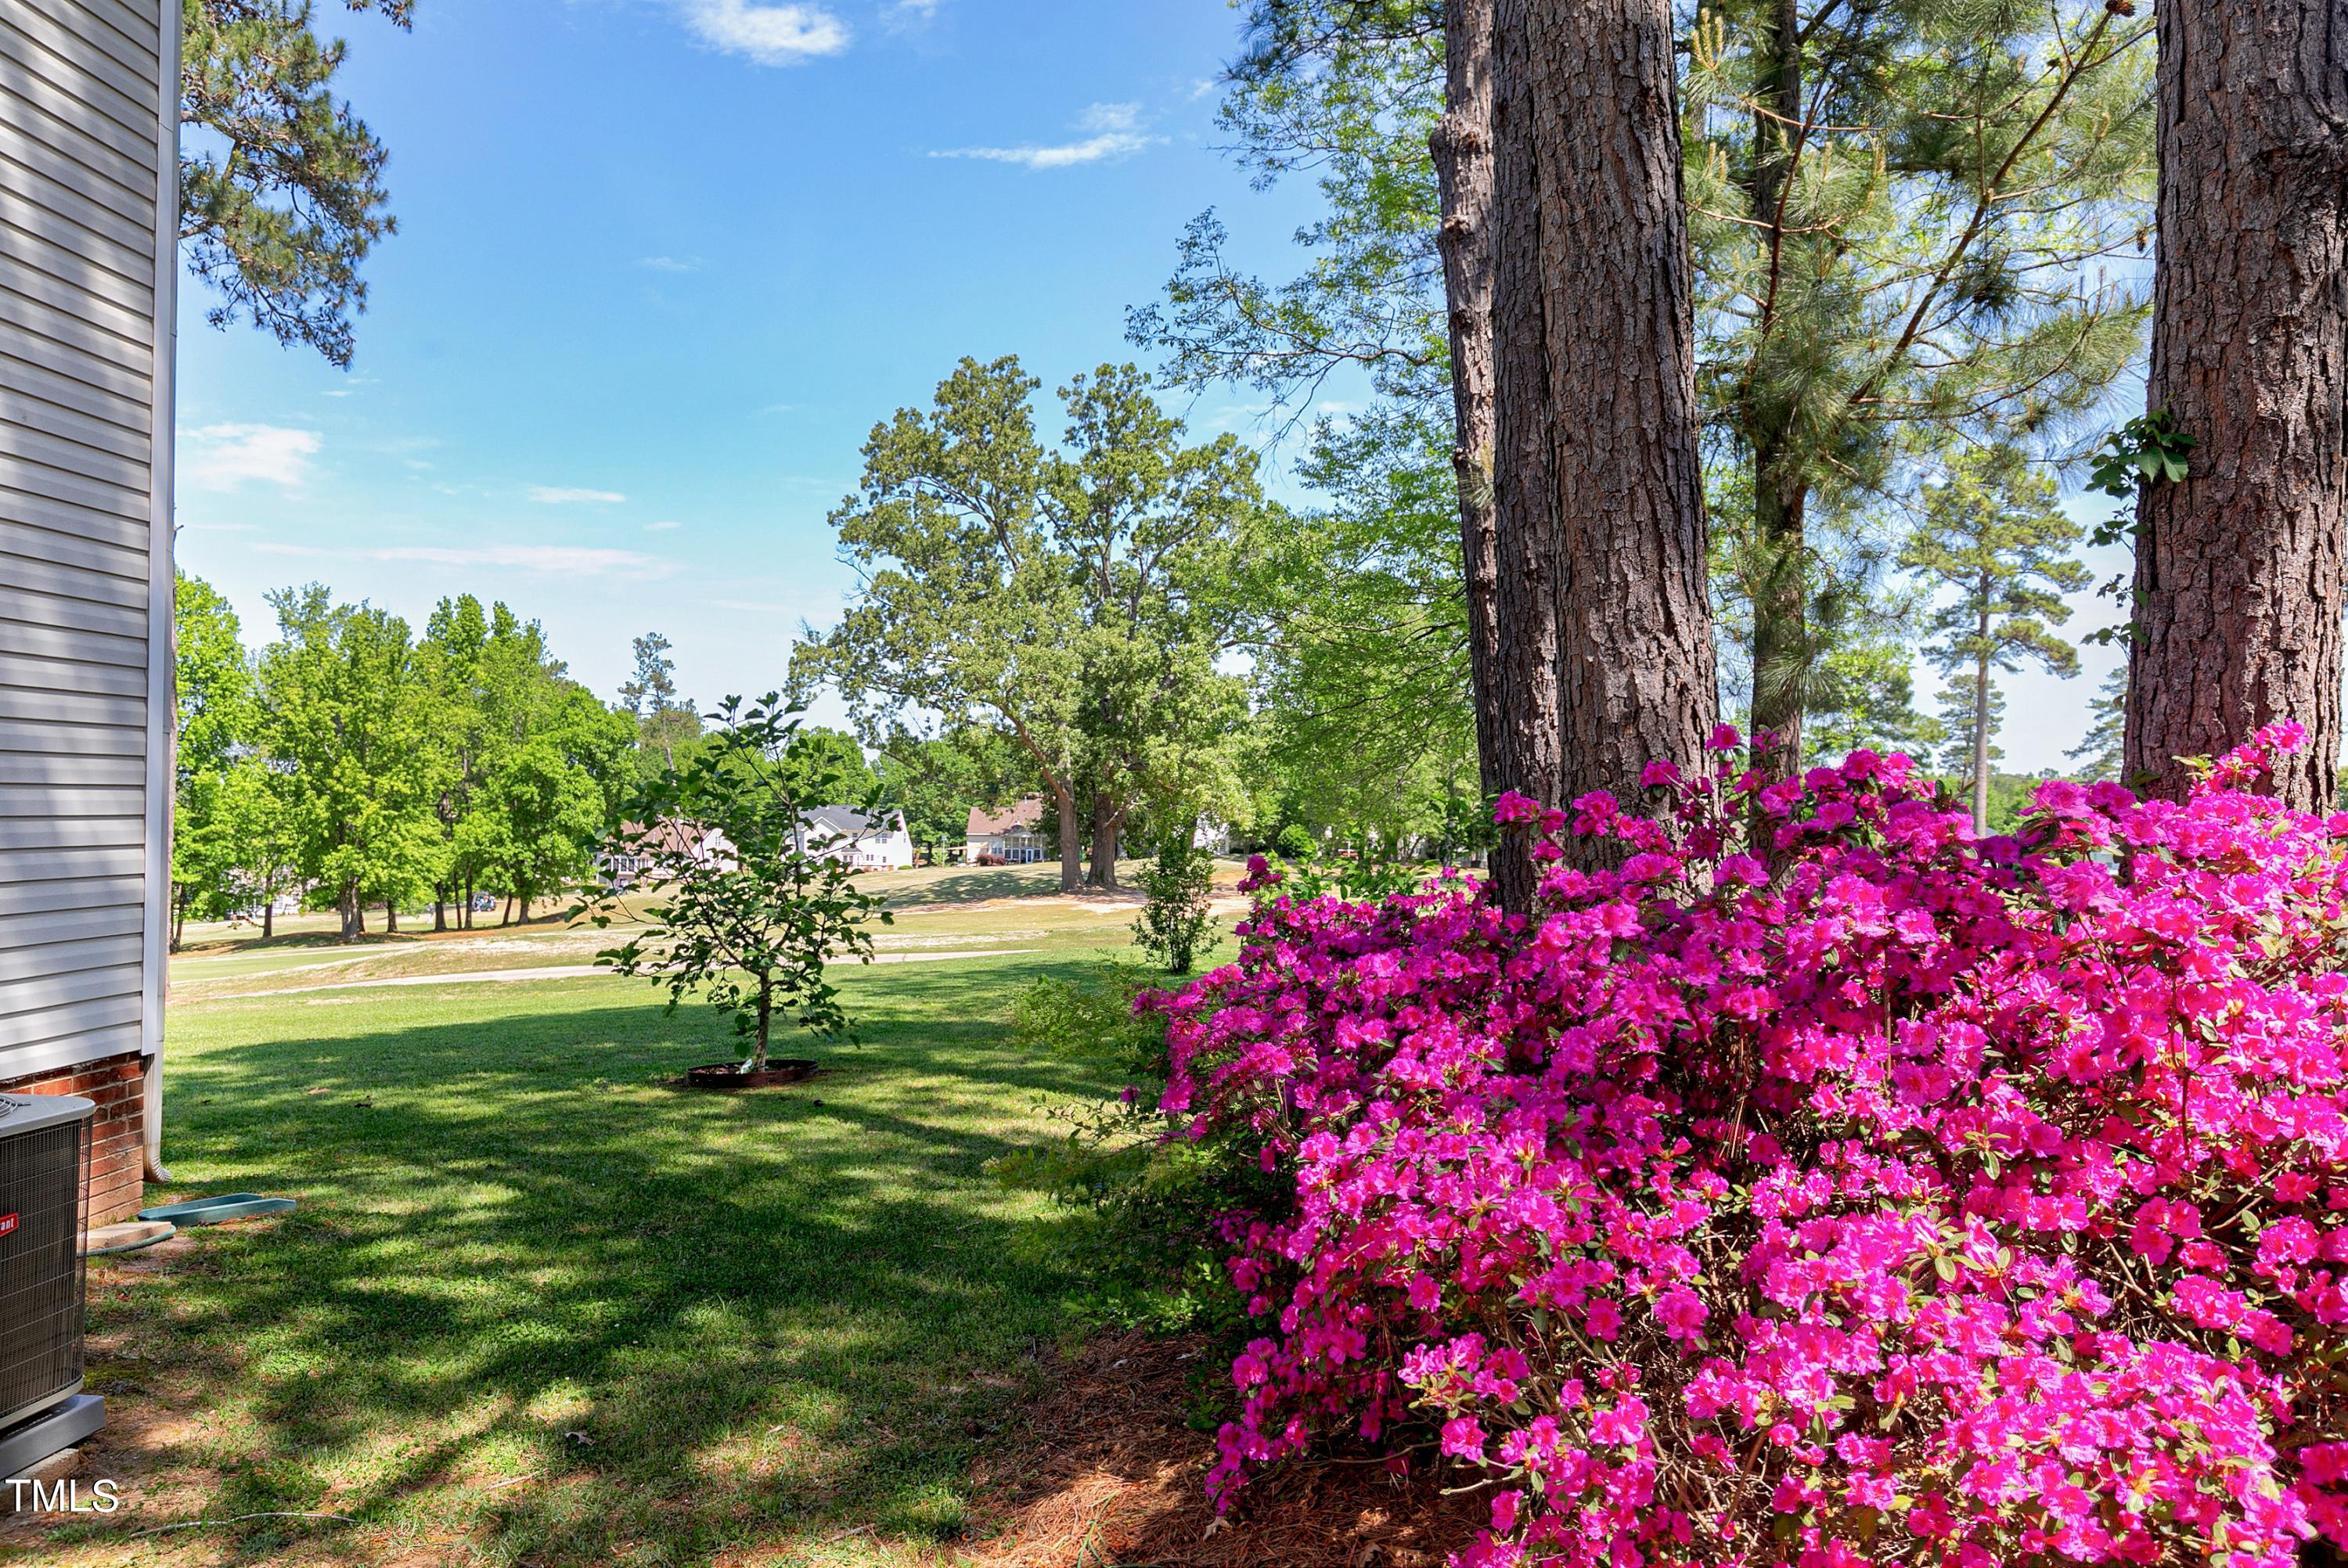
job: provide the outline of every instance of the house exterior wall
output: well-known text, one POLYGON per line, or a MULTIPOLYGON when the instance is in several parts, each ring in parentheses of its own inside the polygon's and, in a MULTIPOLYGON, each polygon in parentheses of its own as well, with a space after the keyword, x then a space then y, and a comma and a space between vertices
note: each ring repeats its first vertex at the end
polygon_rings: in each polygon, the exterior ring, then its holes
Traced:
MULTIPOLYGON (((100 1138, 121 1137, 125 1115, 146 1141, 161 1044, 171 782, 170 498, 172 322, 177 223, 178 0, 32 0, 0 6, 0 1088, 49 1091, 99 1072, 107 1084, 100 1138)), ((107 1172, 99 1220, 137 1197, 135 1167, 123 1197, 118 1171, 107 1172)))

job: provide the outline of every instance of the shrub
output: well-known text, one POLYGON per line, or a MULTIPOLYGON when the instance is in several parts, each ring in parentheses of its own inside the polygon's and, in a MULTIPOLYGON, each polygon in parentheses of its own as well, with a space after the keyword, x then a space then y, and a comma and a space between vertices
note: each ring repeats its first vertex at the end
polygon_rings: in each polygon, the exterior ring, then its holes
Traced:
MULTIPOLYGON (((881 897, 859 890, 836 843, 811 840, 807 812, 829 792, 832 775, 808 769, 794 751, 800 740, 797 712, 771 693, 753 703, 730 695, 715 712, 716 726, 692 757, 640 785, 612 847, 641 864, 645 885, 660 901, 641 911, 647 927, 623 944, 598 952, 595 961, 623 976, 649 978, 667 990, 671 1013, 696 989, 749 1043, 745 1072, 764 1068, 778 1017, 825 1036, 853 1038, 826 968, 839 958, 870 962, 874 950, 870 926, 893 921, 881 897)), ((589 907, 598 929, 628 914, 624 897, 615 893, 589 907)))
POLYGON ((1168 834, 1151 862, 1139 874, 1138 880, 1147 902, 1132 927, 1137 943, 1173 976, 1188 975, 1192 969, 1197 949, 1210 935, 1213 923, 1209 912, 1212 886, 1213 856, 1191 844, 1191 834, 1186 828, 1168 834))
MULTIPOLYGON (((2283 726, 2220 762, 2184 804, 2140 803, 2116 785, 2042 784, 2017 835, 1975 839, 1962 810, 1895 759, 1863 753, 1790 784, 1738 773, 1726 731, 1704 777, 1649 769, 1670 808, 1650 820, 1596 795, 1576 802, 1571 827, 1617 841, 1620 868, 1591 875, 1551 865, 1530 923, 1455 886, 1367 903, 1267 896, 1245 927, 1241 958, 1169 998, 1167 1106, 1192 1137, 1250 1148, 1286 1190, 1277 1204, 1231 1215, 1228 1276, 1258 1330, 1231 1368, 1238 1402, 1210 1484, 1226 1502, 1252 1467, 1341 1440, 1444 1455, 1491 1489, 1491 1524, 1464 1568, 1513 1565, 2203 1563, 2277 1567, 2310 1535, 2348 1541, 2348 1451, 2341 1419, 2348 1198, 2347 819, 2295 815, 2250 788, 2283 726), (1744 846, 1755 818, 1771 833, 1774 872, 1744 846)), ((1568 816, 1507 795, 1498 812, 1553 864, 1568 816)))

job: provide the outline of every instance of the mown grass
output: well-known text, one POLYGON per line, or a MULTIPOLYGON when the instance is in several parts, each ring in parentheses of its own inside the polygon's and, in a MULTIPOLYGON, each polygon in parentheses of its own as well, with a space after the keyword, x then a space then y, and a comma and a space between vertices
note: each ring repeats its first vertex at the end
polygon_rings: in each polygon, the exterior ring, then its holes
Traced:
POLYGON ((724 1097, 667 1087, 683 1066, 733 1053, 724 1023, 701 1011, 665 1016, 650 991, 601 979, 266 998, 178 1007, 171 1019, 167 1153, 179 1193, 255 1190, 299 1196, 301 1210, 275 1225, 202 1231, 159 1255, 93 1266, 94 1389, 109 1395, 118 1429, 92 1473, 130 1467, 130 1507, 108 1519, 11 1534, 0 1553, 41 1563, 380 1561, 652 1564, 728 1561, 887 1563, 923 1559, 965 1527, 967 1464, 1032 1391, 1083 1290, 1065 1247, 1076 1220, 991 1178, 991 1159, 1056 1136, 1045 1105, 1114 1088, 1062 1063, 1024 1060, 1000 1022, 1019 984, 1089 960, 1065 946, 1042 956, 850 970, 843 985, 863 1043, 822 1050, 831 1071, 797 1090, 724 1097), (232 1522, 135 1535, 198 1520, 232 1522))

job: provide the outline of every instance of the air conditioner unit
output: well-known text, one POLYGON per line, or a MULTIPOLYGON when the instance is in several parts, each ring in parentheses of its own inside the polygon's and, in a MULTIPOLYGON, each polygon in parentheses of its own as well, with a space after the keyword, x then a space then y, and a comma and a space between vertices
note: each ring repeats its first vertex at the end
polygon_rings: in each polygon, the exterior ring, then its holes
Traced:
POLYGON ((83 1395, 85 1294, 82 1204, 89 1160, 95 1107, 89 1100, 73 1096, 0 1095, 0 1479, 19 1474, 94 1430, 103 1419, 103 1400, 83 1395))

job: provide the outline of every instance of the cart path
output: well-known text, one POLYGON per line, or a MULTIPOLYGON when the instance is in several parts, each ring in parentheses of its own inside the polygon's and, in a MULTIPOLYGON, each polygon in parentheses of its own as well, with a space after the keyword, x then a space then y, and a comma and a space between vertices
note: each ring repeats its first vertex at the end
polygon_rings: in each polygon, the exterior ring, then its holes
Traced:
MULTIPOLYGON (((175 996, 172 1000, 181 1005, 362 989, 446 985, 466 983, 551 980, 601 977, 620 978, 611 969, 598 966, 567 966, 464 971, 438 975, 405 976, 195 996, 175 996)), ((1018 956, 1043 950, 1033 948, 880 954, 870 960, 874 964, 928 962, 1018 956)))

